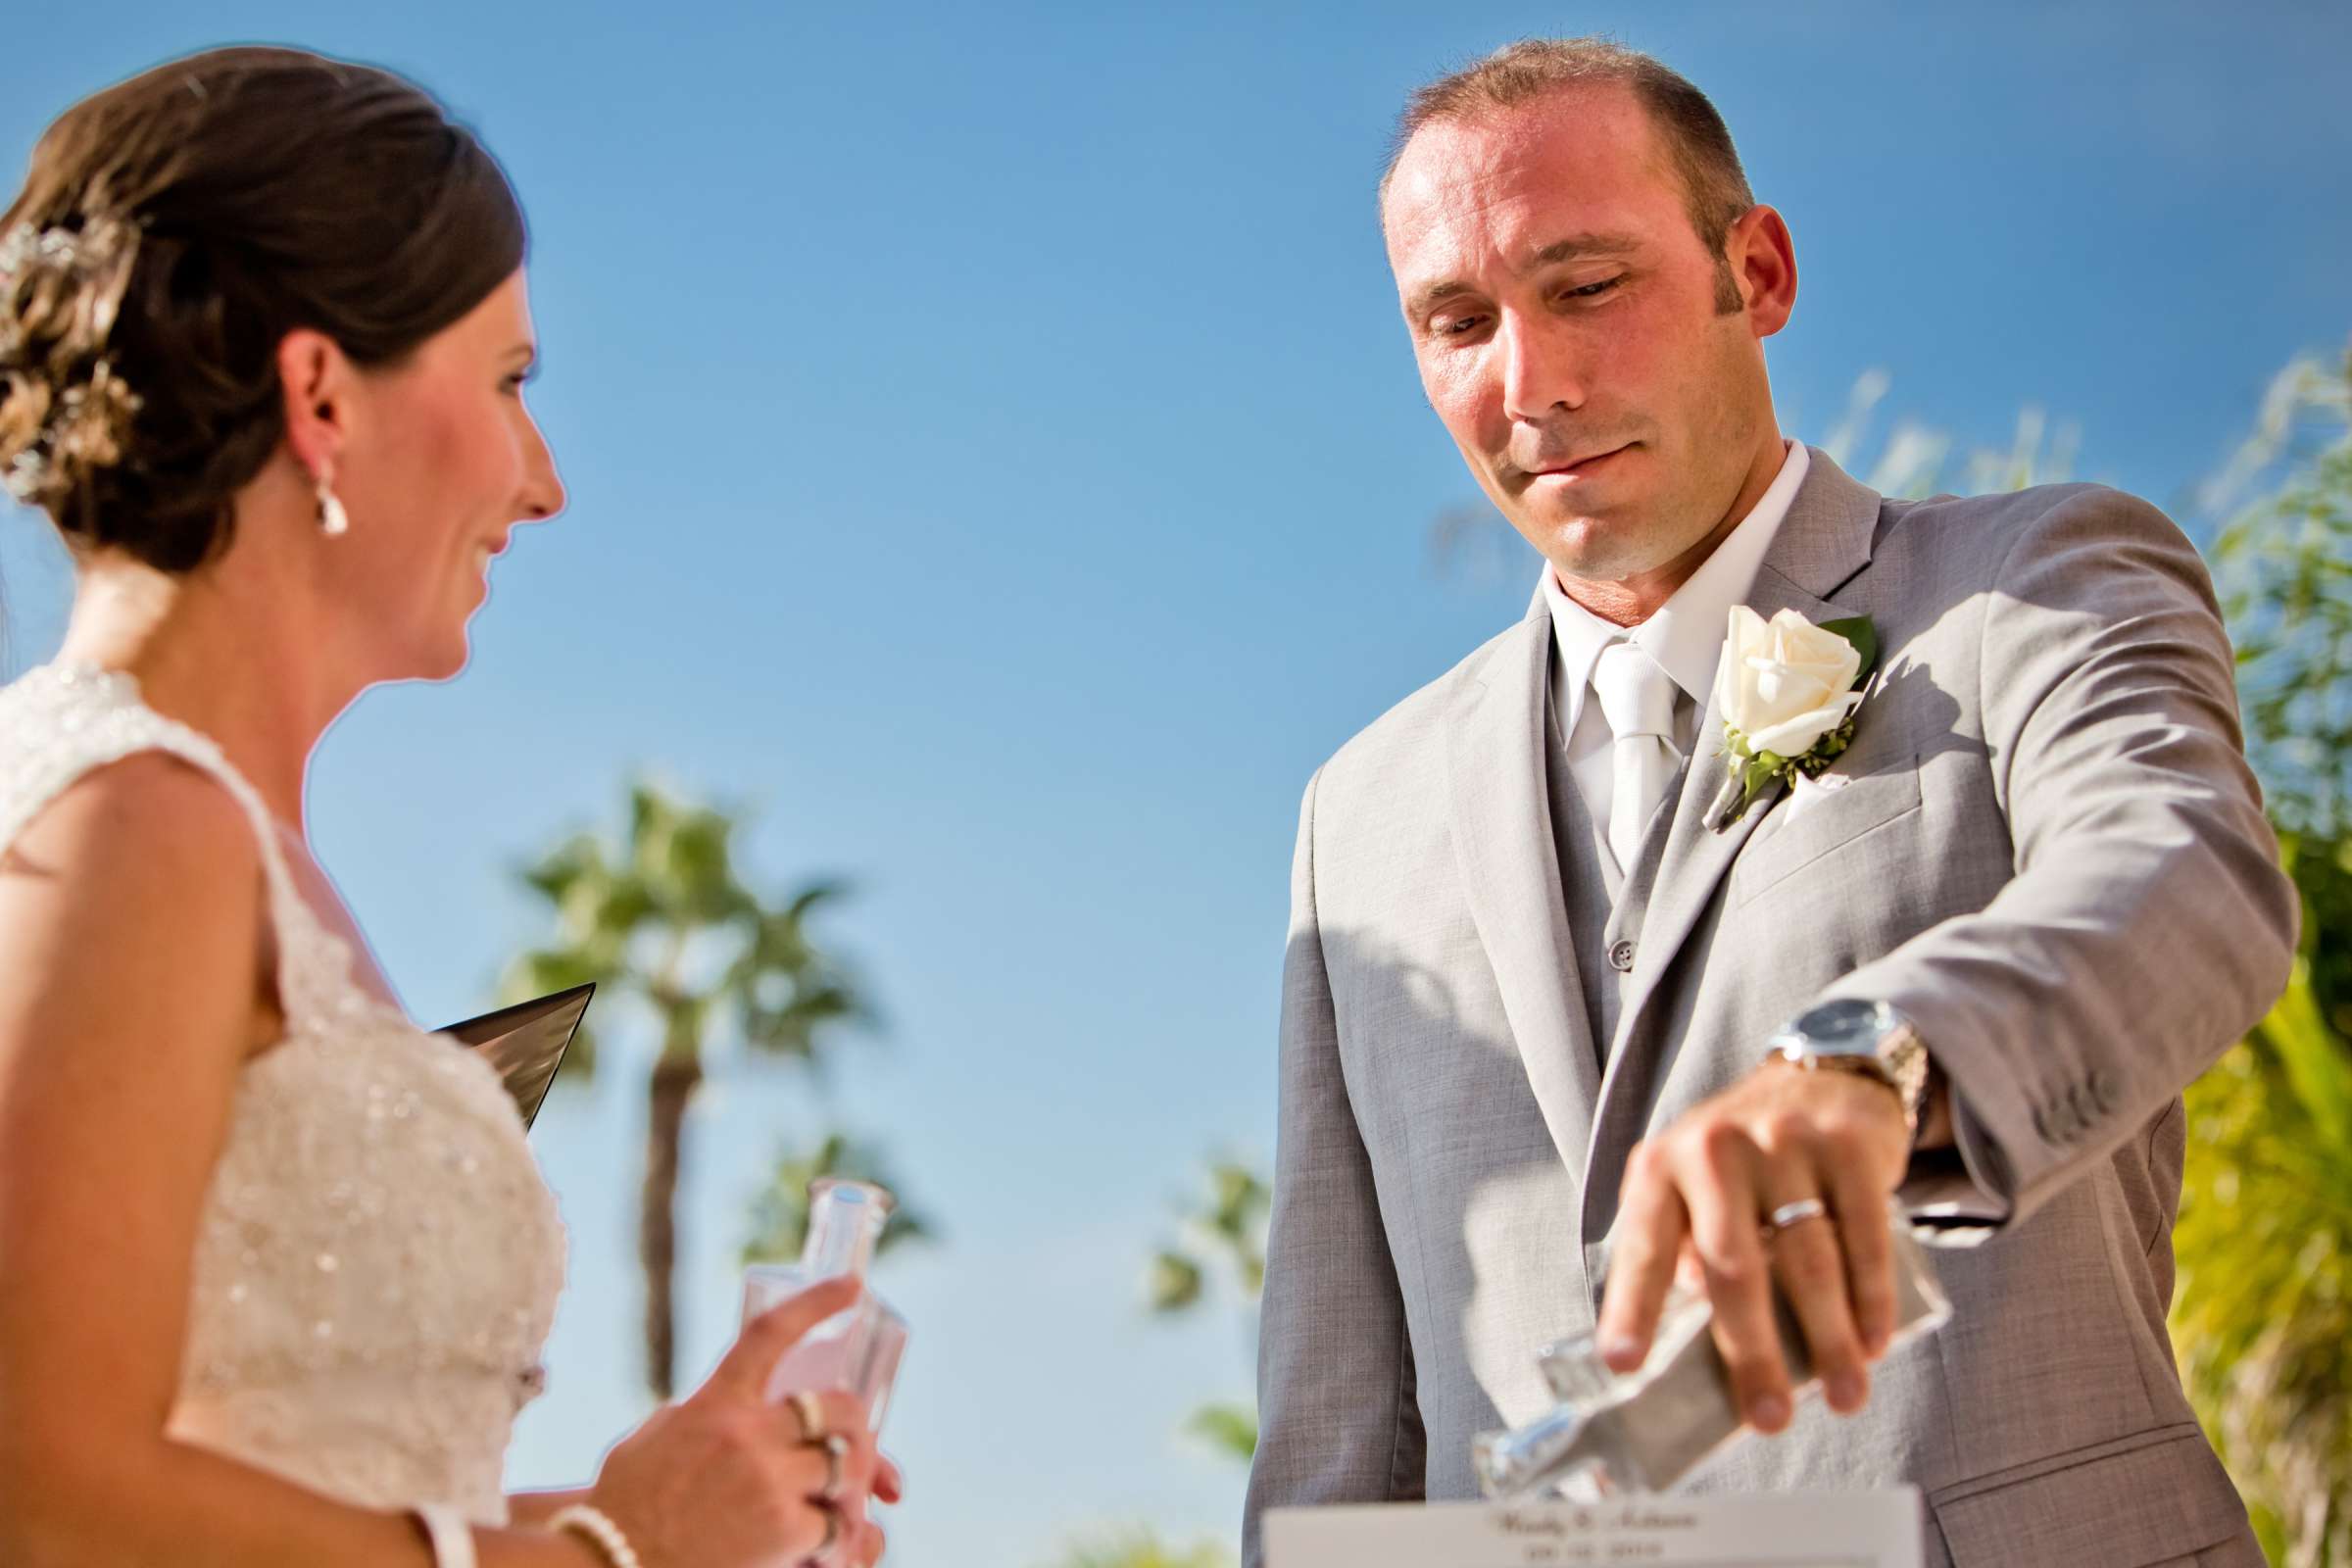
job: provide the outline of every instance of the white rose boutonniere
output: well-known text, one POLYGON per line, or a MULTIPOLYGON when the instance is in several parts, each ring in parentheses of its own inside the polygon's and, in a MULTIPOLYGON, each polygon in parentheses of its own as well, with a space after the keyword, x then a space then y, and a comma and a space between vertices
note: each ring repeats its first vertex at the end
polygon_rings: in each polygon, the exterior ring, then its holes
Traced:
POLYGON ((1783 610, 1768 622, 1746 606, 1731 609, 1729 636, 1718 673, 1718 704, 1723 716, 1732 774, 1709 811, 1708 825, 1719 832, 1736 823, 1776 777, 1793 787, 1797 776, 1818 777, 1851 744, 1854 711, 1863 699, 1861 687, 1876 666, 1876 630, 1867 615, 1814 624, 1792 610, 1783 610))

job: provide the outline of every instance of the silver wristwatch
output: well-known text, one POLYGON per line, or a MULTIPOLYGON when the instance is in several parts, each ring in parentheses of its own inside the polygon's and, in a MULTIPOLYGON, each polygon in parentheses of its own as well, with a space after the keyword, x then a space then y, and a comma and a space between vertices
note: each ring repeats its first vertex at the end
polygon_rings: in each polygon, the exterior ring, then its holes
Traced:
POLYGON ((1930 1089, 1931 1063, 1926 1044, 1911 1021, 1887 1003, 1855 999, 1835 1001, 1816 1005, 1783 1025, 1767 1041, 1768 1059, 1779 1058, 1803 1069, 1841 1071, 1873 1078, 1893 1091, 1900 1101, 1907 1129, 1916 1140, 1920 1117, 1930 1089))

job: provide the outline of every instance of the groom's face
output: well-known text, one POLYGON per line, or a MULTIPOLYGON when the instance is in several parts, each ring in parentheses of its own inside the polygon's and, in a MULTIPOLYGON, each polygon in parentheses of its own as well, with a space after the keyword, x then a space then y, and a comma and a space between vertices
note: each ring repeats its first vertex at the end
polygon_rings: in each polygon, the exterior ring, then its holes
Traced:
POLYGON ((1786 228, 1769 209, 1757 208, 1734 226, 1727 261, 1710 252, 1692 225, 1684 182, 1644 110, 1627 89, 1598 86, 1562 90, 1505 113, 1422 127, 1400 155, 1382 209, 1389 254, 1427 397, 1494 504, 1566 577, 1623 583, 1688 560, 1725 522, 1765 447, 1777 442, 1759 339, 1786 322, 1794 276, 1760 290, 1742 259, 1759 238, 1786 251, 1786 228))

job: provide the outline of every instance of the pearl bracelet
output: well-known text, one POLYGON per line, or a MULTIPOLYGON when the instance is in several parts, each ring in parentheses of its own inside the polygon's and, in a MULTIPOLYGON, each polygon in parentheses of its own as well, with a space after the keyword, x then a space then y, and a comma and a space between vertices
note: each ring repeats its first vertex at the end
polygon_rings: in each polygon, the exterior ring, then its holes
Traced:
POLYGON ((569 1531, 586 1538, 595 1544, 614 1568, 643 1568, 642 1562, 624 1535, 609 1516, 593 1506, 574 1504, 560 1509, 548 1521, 549 1528, 559 1531, 569 1531))
POLYGON ((438 1504, 423 1504, 413 1509, 412 1514, 421 1528, 429 1544, 436 1568, 477 1568, 476 1549, 470 1526, 454 1508, 438 1504))

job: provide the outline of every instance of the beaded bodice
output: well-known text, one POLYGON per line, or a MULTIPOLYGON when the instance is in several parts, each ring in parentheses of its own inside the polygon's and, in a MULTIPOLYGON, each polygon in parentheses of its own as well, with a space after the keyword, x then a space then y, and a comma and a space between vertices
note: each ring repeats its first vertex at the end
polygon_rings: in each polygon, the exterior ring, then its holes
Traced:
POLYGON ((245 1064, 201 1217, 179 1395, 170 1423, 172 1436, 237 1457, 347 1501, 388 1509, 443 1502, 484 1525, 505 1522, 502 1467, 514 1417, 540 1387, 538 1361, 564 1275, 564 1240, 559 1216, 497 1072, 445 1038, 423 1032, 354 981, 351 951, 299 895, 268 807, 209 739, 145 708, 128 676, 63 664, 37 669, 0 693, 0 848, 80 775, 136 752, 168 751, 209 773, 244 806, 259 837, 276 948, 285 1038, 245 1064))

